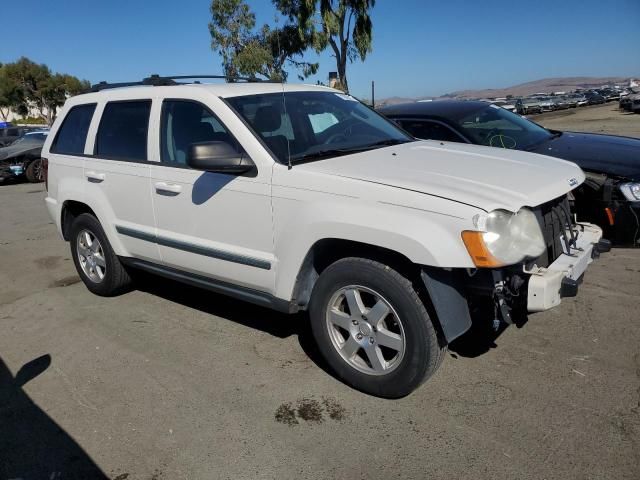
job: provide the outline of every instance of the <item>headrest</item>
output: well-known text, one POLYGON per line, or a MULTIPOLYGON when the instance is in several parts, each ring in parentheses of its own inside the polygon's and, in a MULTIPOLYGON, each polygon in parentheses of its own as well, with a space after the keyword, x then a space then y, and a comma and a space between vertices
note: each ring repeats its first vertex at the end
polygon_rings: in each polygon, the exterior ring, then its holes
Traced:
POLYGON ((281 116, 279 111, 272 106, 263 106, 258 109, 254 118, 253 124, 256 129, 257 130, 262 133, 267 132, 273 132, 280 129, 281 123, 281 116))

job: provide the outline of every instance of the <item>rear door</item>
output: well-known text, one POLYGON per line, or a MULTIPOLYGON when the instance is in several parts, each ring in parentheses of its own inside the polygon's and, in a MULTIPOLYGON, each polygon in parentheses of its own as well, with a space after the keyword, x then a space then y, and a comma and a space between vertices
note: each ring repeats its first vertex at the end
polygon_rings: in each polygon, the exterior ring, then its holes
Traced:
POLYGON ((148 99, 111 101, 99 106, 100 112, 93 121, 98 125, 92 125, 92 129, 95 133, 93 145, 89 147, 94 154, 86 158, 84 168, 84 177, 87 195, 101 211, 97 213, 103 223, 103 228, 110 231, 110 238, 118 238, 123 255, 158 262, 160 257, 155 240, 155 226, 150 187, 148 156, 149 124, 152 100, 148 99))

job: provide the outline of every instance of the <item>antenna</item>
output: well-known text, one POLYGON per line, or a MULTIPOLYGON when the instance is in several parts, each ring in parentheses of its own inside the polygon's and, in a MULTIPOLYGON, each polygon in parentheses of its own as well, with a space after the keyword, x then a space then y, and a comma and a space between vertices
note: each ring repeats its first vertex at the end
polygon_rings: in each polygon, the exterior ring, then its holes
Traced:
MULTIPOLYGON (((289 118, 287 113, 286 106, 286 101, 284 83, 284 77, 282 73, 282 66, 281 64, 279 73, 281 82, 282 92, 282 96, 283 110, 286 118, 289 118)), ((277 13, 273 15, 276 27, 276 34, 278 45, 278 52, 281 56, 282 52, 280 41, 279 21, 278 20, 277 13)), ((292 170, 291 156, 289 138, 285 136, 287 143, 287 152, 288 166, 288 170, 292 170)))

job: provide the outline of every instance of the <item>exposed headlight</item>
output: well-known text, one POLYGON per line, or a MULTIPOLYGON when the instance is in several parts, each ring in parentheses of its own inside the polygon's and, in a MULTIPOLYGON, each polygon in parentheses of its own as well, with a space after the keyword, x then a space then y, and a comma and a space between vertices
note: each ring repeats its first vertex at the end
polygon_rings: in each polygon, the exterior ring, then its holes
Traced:
POLYGON ((529 208, 522 208, 516 213, 500 210, 491 211, 488 215, 478 216, 474 219, 478 231, 466 231, 462 233, 463 240, 474 262, 477 267, 494 267, 515 264, 527 258, 534 258, 542 254, 546 247, 541 229, 534 213, 529 208))
POLYGON ((640 183, 624 183, 619 185, 620 190, 627 200, 632 201, 640 201, 640 183))

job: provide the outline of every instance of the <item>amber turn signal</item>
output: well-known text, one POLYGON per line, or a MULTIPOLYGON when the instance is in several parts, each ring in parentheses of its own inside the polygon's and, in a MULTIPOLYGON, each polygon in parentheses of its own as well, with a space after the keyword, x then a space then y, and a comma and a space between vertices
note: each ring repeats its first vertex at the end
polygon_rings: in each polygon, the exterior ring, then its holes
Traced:
POLYGON ((475 231, 462 231, 462 239, 476 267, 485 268, 499 267, 503 265, 501 262, 490 253, 485 244, 483 238, 483 232, 475 231))

